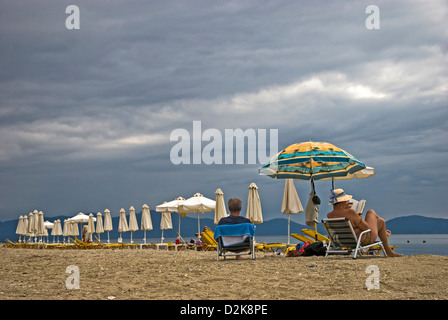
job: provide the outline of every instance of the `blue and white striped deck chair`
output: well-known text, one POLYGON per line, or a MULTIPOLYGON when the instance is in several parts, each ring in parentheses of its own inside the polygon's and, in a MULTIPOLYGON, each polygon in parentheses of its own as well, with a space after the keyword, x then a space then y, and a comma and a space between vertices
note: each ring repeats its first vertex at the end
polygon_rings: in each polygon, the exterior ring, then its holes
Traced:
POLYGON ((240 223, 242 224, 224 225, 220 225, 216 226, 214 233, 214 237, 217 242, 217 259, 219 262, 219 257, 222 256, 226 259, 226 256, 233 256, 245 254, 252 255, 252 259, 255 259, 254 239, 255 231, 255 226, 250 223, 240 223), (224 253, 226 252, 232 252, 230 253, 224 253), (242 253, 246 251, 249 252, 242 253))
POLYGON ((333 218, 331 219, 323 219, 322 222, 330 240, 326 250, 326 257, 330 254, 354 254, 354 260, 359 252, 362 254, 362 250, 379 245, 381 248, 385 256, 387 256, 381 241, 377 241, 371 244, 363 246, 361 243, 362 235, 370 232, 370 229, 363 231, 358 238, 348 218, 333 218))

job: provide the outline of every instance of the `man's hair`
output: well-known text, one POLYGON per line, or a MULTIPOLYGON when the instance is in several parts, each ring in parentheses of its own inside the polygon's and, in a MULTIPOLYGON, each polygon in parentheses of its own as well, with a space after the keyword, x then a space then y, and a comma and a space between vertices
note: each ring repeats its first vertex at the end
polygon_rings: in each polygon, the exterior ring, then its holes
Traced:
POLYGON ((240 212, 242 207, 242 201, 240 199, 236 198, 230 198, 228 202, 229 211, 232 212, 240 212))

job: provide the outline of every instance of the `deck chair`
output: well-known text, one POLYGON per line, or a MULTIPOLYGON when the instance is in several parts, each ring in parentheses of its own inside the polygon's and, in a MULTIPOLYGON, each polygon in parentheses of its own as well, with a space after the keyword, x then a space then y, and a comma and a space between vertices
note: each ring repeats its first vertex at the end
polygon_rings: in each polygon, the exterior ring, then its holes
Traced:
POLYGON ((217 261, 219 261, 219 257, 222 256, 226 259, 226 256, 233 256, 240 255, 244 254, 251 255, 253 260, 255 259, 255 249, 254 244, 255 226, 250 223, 240 223, 242 224, 224 225, 219 225, 215 228, 214 237, 217 243, 217 261), (249 252, 242 253, 246 251, 249 252))
POLYGON ((362 250, 376 246, 380 246, 383 253, 387 258, 387 256, 381 240, 365 246, 361 245, 362 235, 370 232, 370 229, 362 231, 358 239, 348 218, 334 218, 332 219, 323 219, 322 222, 328 235, 329 240, 330 240, 327 246, 325 258, 330 254, 353 254, 353 259, 356 259, 358 253, 362 254, 362 250))

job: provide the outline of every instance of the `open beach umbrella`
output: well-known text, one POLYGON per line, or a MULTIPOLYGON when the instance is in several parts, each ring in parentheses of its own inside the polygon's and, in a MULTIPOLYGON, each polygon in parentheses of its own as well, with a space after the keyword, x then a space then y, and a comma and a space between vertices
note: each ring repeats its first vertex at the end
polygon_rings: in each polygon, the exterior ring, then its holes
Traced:
POLYGON ((187 215, 185 214, 187 213, 182 213, 178 212, 178 208, 181 204, 185 202, 185 200, 183 197, 179 196, 174 200, 167 202, 165 201, 163 204, 156 206, 156 211, 159 212, 177 212, 179 213, 179 221, 178 232, 180 236, 181 230, 181 218, 187 215))
POLYGON ((99 211, 97 214, 96 231, 97 235, 98 233, 98 240, 100 240, 100 234, 104 233, 104 227, 103 222, 102 215, 99 211))
MULTIPOLYGON (((279 179, 284 179, 311 180, 312 184, 312 193, 308 202, 310 206, 308 212, 314 214, 312 221, 318 222, 318 203, 311 205, 310 201, 315 196, 313 181, 333 179, 333 189, 334 187, 334 179, 349 179, 354 177, 363 178, 374 175, 374 170, 368 170, 356 175, 357 172, 366 169, 366 165, 360 161, 355 157, 342 149, 335 146, 327 142, 314 142, 311 141, 292 144, 272 157, 269 161, 259 168, 259 174, 279 179)), ((305 216, 307 216, 307 210, 305 210, 305 216)), ((313 222, 316 231, 316 223, 313 222)))
POLYGON ((260 199, 258 193, 258 188, 255 183, 251 183, 249 187, 249 191, 247 207, 246 216, 252 223, 257 224, 263 223, 263 221, 261 205, 260 199))
POLYGON ((197 213, 198 221, 198 234, 200 234, 200 213, 209 212, 214 211, 216 206, 216 201, 205 197, 201 193, 197 193, 192 196, 179 205, 178 204, 177 212, 182 213, 197 213))
POLYGON ((151 219, 149 207, 146 203, 142 207, 142 211, 141 228, 144 232, 144 244, 146 244, 146 231, 154 229, 153 228, 152 221, 151 219))
POLYGON ((285 179, 285 185, 283 198, 281 210, 283 214, 288 214, 288 244, 290 244, 290 214, 297 214, 304 211, 298 195, 293 182, 293 179, 285 179))
POLYGON ((129 210, 130 210, 130 213, 128 230, 131 231, 131 244, 133 243, 132 236, 135 231, 139 230, 138 226, 135 211, 135 209, 132 205, 129 210))
POLYGON ((366 165, 347 152, 327 142, 314 142, 310 141, 300 143, 292 144, 274 156, 258 170, 260 174, 269 176, 273 178, 284 179, 289 178, 303 180, 318 180, 335 177, 343 177, 366 168, 366 165))
POLYGON ((171 217, 171 212, 167 211, 163 212, 161 212, 161 216, 160 229, 162 230, 161 243, 164 243, 164 230, 171 229, 173 228, 171 217))
POLYGON ((122 242, 122 234, 123 232, 127 232, 129 230, 127 221, 126 218, 125 211, 123 208, 120 211, 119 224, 118 230, 120 233, 120 238, 122 242))
POLYGON ((215 199, 216 205, 214 219, 214 224, 218 224, 221 218, 226 217, 228 215, 226 210, 223 192, 222 191, 219 187, 215 192, 216 196, 216 201, 215 199))

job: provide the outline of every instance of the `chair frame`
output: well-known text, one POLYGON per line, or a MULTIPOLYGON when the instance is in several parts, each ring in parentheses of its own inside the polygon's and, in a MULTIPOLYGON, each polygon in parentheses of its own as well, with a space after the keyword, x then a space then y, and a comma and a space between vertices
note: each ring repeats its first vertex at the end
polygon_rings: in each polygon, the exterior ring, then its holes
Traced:
POLYGON ((222 237, 220 236, 216 239, 217 241, 217 260, 218 262, 220 256, 224 257, 224 261, 225 260, 227 256, 251 255, 252 255, 252 260, 255 260, 255 248, 254 237, 252 237, 248 235, 249 241, 249 247, 246 246, 244 242, 247 240, 245 239, 243 243, 237 244, 236 245, 224 246, 222 241, 222 237), (233 252, 235 253, 225 253, 226 251, 233 252), (235 251, 240 251, 238 250, 242 250, 242 252, 237 252, 235 251), (243 252, 247 250, 249 250, 249 252, 243 252))
POLYGON ((363 246, 361 243, 362 236, 372 231, 370 229, 362 231, 358 238, 348 218, 332 218, 330 219, 323 219, 322 222, 324 226, 330 241, 327 246, 325 258, 327 258, 329 254, 344 254, 348 255, 353 253, 353 259, 356 259, 358 252, 362 255, 362 250, 370 248, 379 245, 383 253, 387 257, 382 241, 376 241, 371 244, 363 246), (352 244, 342 244, 337 238, 339 233, 335 230, 333 231, 329 230, 335 228, 330 225, 333 223, 338 223, 340 228, 349 228, 349 232, 345 232, 346 239, 352 240, 352 244), (356 242, 356 246, 351 245, 356 242))

